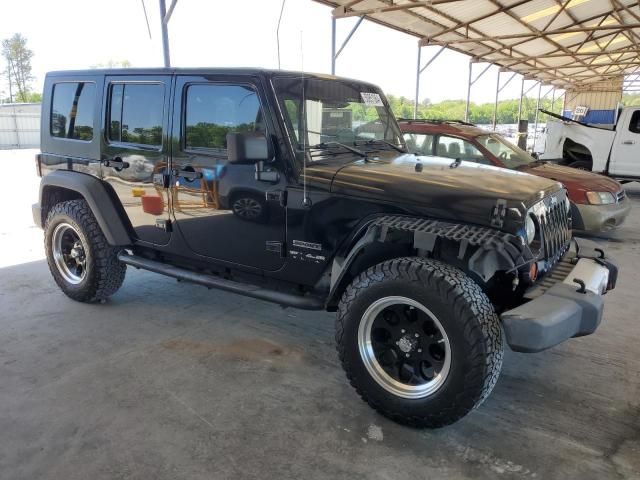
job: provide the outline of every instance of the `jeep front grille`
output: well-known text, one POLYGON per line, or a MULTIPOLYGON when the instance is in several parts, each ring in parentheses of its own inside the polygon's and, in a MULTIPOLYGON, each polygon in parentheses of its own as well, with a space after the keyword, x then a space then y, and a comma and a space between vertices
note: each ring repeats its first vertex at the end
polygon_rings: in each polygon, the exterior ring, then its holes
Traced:
POLYGON ((543 250, 543 255, 550 266, 556 263, 566 250, 571 239, 571 222, 569 213, 566 209, 565 199, 564 194, 555 196, 555 200, 549 199, 545 199, 545 208, 538 212, 537 217, 541 232, 541 246, 543 250))

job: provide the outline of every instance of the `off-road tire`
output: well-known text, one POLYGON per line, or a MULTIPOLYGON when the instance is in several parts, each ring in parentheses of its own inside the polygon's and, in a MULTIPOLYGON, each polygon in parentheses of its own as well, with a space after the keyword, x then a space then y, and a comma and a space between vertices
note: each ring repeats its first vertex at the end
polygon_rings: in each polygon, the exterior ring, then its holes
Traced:
POLYGON ((121 286, 124 280, 126 272, 126 266, 117 259, 119 249, 109 245, 100 227, 89 206, 85 200, 71 200, 55 204, 49 212, 44 227, 45 248, 46 256, 51 274, 62 291, 73 300, 90 303, 103 300, 114 294, 121 286), (86 274, 82 281, 78 284, 69 283, 61 274, 53 259, 52 246, 52 235, 55 227, 63 222, 72 226, 79 235, 83 245, 86 258, 86 274))
POLYGON ((338 353, 347 377, 362 399, 379 412, 397 422, 419 428, 437 428, 452 424, 480 405, 495 386, 501 369, 504 349, 503 333, 499 320, 490 301, 478 285, 462 271, 439 261, 417 257, 406 257, 386 261, 372 267, 358 275, 346 289, 339 304, 336 321, 336 337, 338 353), (358 344, 358 329, 364 313, 370 304, 383 297, 399 295, 412 299, 428 308, 438 319, 449 338, 451 350, 451 366, 446 379, 439 389, 425 398, 409 399, 392 394, 381 386, 369 373, 360 354, 358 344))

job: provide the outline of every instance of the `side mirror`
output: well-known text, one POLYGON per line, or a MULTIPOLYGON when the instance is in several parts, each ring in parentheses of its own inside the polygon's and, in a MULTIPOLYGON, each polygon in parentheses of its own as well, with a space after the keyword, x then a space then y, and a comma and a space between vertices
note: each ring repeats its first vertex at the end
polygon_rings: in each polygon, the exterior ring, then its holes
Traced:
POLYGON ((269 150, 268 141, 265 135, 261 133, 228 133, 226 137, 227 141, 227 145, 228 159, 229 163, 237 164, 246 163, 255 163, 269 160, 269 150))

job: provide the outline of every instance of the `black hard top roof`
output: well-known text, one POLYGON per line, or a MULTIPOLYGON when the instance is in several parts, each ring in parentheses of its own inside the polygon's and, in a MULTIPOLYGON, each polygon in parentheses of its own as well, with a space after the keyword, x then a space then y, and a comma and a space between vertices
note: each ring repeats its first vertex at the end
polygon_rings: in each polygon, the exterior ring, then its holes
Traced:
POLYGON ((329 74, 271 69, 248 67, 232 67, 222 68, 200 67, 178 68, 152 67, 150 68, 102 68, 79 70, 64 70, 47 72, 47 76, 57 77, 62 76, 67 77, 71 76, 90 75, 171 75, 175 74, 186 75, 247 75, 267 77, 284 76, 290 77, 293 76, 314 78, 344 80, 374 86, 376 85, 366 81, 342 77, 334 76, 329 74))

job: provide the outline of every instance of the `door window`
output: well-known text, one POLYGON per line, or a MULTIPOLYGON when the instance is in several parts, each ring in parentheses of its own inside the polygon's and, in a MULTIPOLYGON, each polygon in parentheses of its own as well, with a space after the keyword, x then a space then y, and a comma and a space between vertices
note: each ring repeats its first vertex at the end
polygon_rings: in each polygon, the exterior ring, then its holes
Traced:
POLYGON ((205 85, 194 84, 187 86, 184 125, 184 142, 185 150, 204 151, 225 156, 227 147, 226 137, 228 133, 264 132, 265 128, 257 93, 249 86, 236 85, 210 84, 205 85))
POLYGON ((109 126, 108 139, 113 142, 118 142, 159 147, 162 143, 162 129, 164 94, 164 86, 160 84, 120 83, 111 85, 110 100, 109 126))
POLYGON ((406 142, 410 152, 421 155, 433 155, 433 144, 434 138, 432 135, 409 133, 405 133, 404 138, 406 142))
POLYGON ((630 132, 638 134, 640 133, 640 110, 637 110, 633 112, 630 122, 629 129, 630 132))
POLYGON ((88 141, 92 140, 93 134, 95 84, 88 82, 65 82, 55 84, 53 88, 53 94, 50 121, 50 133, 54 137, 88 141))
POLYGON ((477 163, 488 163, 484 157, 481 151, 472 144, 459 138, 444 136, 440 136, 438 140, 436 155, 440 156, 450 158, 476 162, 477 163))

